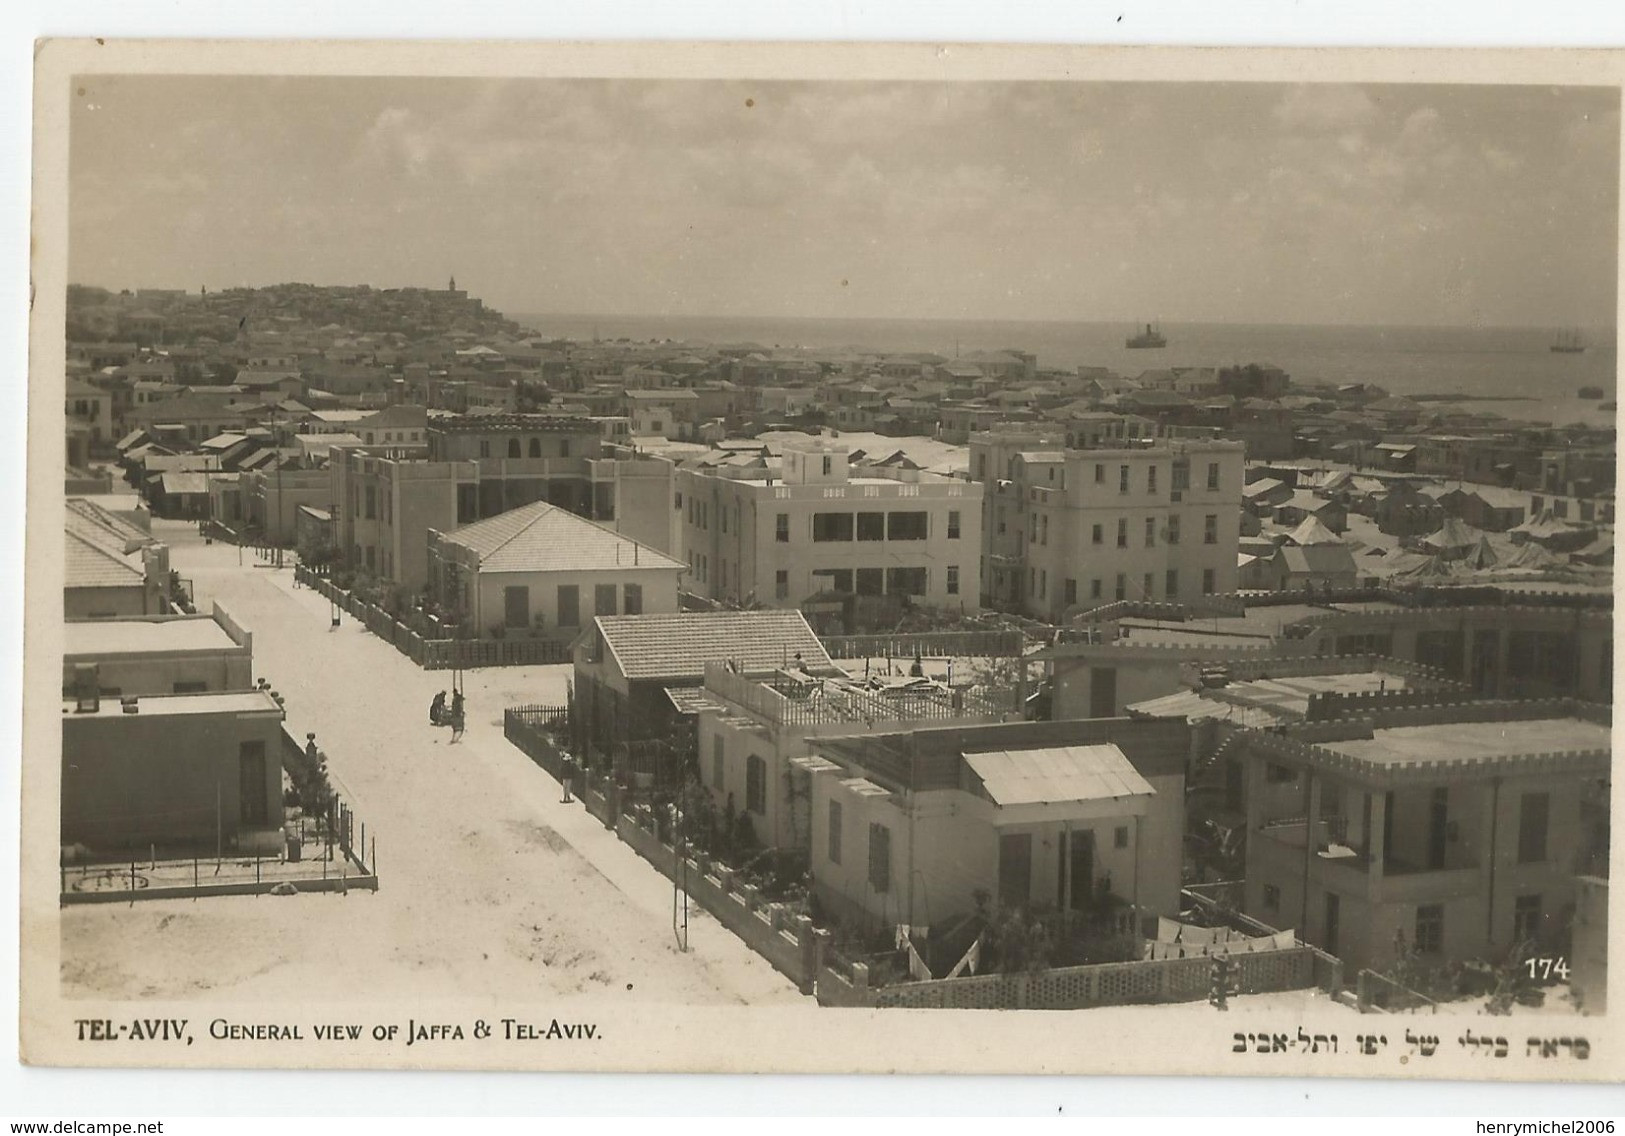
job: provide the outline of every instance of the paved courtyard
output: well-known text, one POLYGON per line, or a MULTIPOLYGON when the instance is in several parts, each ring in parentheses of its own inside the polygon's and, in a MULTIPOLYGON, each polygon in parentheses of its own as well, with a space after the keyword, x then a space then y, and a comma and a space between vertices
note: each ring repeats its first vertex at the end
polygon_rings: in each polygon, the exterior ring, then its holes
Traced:
POLYGON ((153 532, 172 545, 172 566, 192 581, 201 611, 217 599, 253 633, 254 672, 285 697, 290 733, 315 732, 337 786, 375 837, 381 889, 375 894, 240 897, 69 908, 63 911, 63 980, 67 994, 122 997, 367 998, 414 994, 559 1000, 572 996, 702 1004, 812 1003, 763 960, 697 908, 690 908, 690 951, 679 953, 672 933, 672 885, 576 804, 561 805, 559 786, 504 739, 502 709, 517 702, 563 703, 569 667, 489 668, 467 674, 468 731, 458 744, 427 722, 432 695, 450 686, 450 672, 425 672, 348 617, 332 631, 327 601, 309 589, 295 587, 292 570, 263 567, 251 551, 201 542, 193 525, 156 521, 153 532))

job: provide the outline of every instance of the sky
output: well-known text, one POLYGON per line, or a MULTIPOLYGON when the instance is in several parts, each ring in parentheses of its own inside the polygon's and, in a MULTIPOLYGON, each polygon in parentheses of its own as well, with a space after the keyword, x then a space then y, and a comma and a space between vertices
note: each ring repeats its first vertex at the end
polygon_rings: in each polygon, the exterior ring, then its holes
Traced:
POLYGON ((1612 326, 1617 305, 1620 94, 1601 88, 1205 83, 774 82, 272 77, 93 76, 77 81, 70 124, 70 280, 109 287, 220 287, 286 282, 444 287, 448 277, 504 312, 851 318, 1557 326, 1612 326))

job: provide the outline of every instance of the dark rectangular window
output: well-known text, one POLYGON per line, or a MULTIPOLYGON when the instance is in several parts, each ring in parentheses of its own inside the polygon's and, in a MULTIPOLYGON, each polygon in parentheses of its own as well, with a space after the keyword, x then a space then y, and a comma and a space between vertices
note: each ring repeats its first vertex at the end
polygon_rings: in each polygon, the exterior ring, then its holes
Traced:
POLYGON ((261 826, 268 823, 268 792, 266 774, 266 744, 260 740, 250 740, 239 743, 239 788, 240 822, 245 826, 261 826))
POLYGON ((842 806, 840 802, 831 799, 828 808, 827 833, 827 857, 831 863, 841 864, 842 846, 842 806))
POLYGON ((1149 494, 1156 494, 1157 490, 1157 468, 1154 464, 1147 468, 1147 489, 1149 494))
POLYGON ((780 543, 788 543, 790 539, 789 518, 788 513, 777 513, 775 527, 775 540, 780 543))
POLYGON ((1216 589, 1216 577, 1214 569, 1208 568, 1203 570, 1203 582, 1202 586, 1203 594, 1213 594, 1216 589))
POLYGON ((1077 599, 1077 583, 1075 579, 1068 578, 1064 580, 1063 590, 1064 600, 1065 604, 1070 605, 1075 604, 1077 599))
POLYGON ((712 787, 720 791, 725 790, 725 750, 723 738, 719 737, 713 737, 712 758, 712 787))
POLYGON ((856 594, 878 596, 884 593, 884 571, 880 568, 860 568, 855 571, 856 594))
POLYGON ((1147 517, 1144 525, 1145 547, 1155 547, 1155 517, 1147 517))
POLYGON ((1097 523, 1092 525, 1092 543, 1095 545, 1103 545, 1103 525, 1097 523))
POLYGON ((853 514, 846 512, 838 513, 816 513, 813 517, 812 538, 814 542, 848 542, 853 540, 853 514))
POLYGON ((1144 574, 1142 582, 1142 590, 1143 598, 1148 600, 1154 597, 1154 573, 1149 572, 1144 574))
POLYGON ((623 591, 623 602, 624 614, 635 615, 642 613, 642 588, 640 584, 625 584, 623 591))
POLYGON ((1165 574, 1165 594, 1168 599, 1175 599, 1178 595, 1178 572, 1174 569, 1168 569, 1165 574))
POLYGON ((746 806, 749 811, 759 815, 765 815, 766 807, 766 769, 765 762, 760 756, 748 755, 746 762, 746 806))
POLYGON ((775 572, 775 598, 782 601, 788 598, 788 571, 782 569, 775 572))
POLYGON ((1443 949, 1444 915, 1443 905, 1434 904, 1419 906, 1416 911, 1414 947, 1420 954, 1439 954, 1443 949))
POLYGON ((891 861, 890 852, 890 830, 880 823, 870 823, 869 834, 868 880, 872 890, 878 893, 885 893, 889 890, 891 861))
POLYGON ((958 510, 950 510, 948 514, 947 531, 947 539, 960 539, 961 515, 958 510))
POLYGON ((1103 484, 1105 481, 1105 464, 1097 463, 1094 468, 1095 472, 1094 481, 1098 484, 1103 484))
POLYGON ((1176 491, 1181 491, 1189 488, 1190 480, 1190 465, 1188 459, 1176 459, 1172 466, 1172 483, 1171 488, 1176 491))
POLYGON ((1281 895, 1279 887, 1270 883, 1263 886, 1263 905, 1268 910, 1279 910, 1281 895))
POLYGON ((1125 494, 1129 492, 1130 466, 1121 464, 1119 474, 1119 492, 1125 494))
POLYGON ((959 567, 951 565, 946 568, 946 594, 955 595, 959 594, 959 567))
POLYGON ((1531 863, 1544 861, 1547 857, 1547 838, 1551 796, 1547 793, 1526 793, 1521 797, 1518 836, 1518 863, 1531 863))
POLYGON ((372 485, 367 485, 364 490, 364 518, 369 519, 376 519, 376 488, 372 485))
POLYGON ((1220 467, 1218 462, 1213 462, 1208 464, 1207 477, 1207 489, 1212 490, 1216 490, 1220 488, 1220 467))
POLYGON ((888 594, 919 596, 925 595, 927 587, 927 572, 924 567, 904 568, 899 567, 886 569, 886 590, 888 594))
POLYGON ((1167 519, 1166 543, 1170 545, 1178 545, 1180 536, 1180 518, 1178 514, 1170 514, 1167 519))
POLYGON ((1126 597, 1126 575, 1122 573, 1117 573, 1115 583, 1115 599, 1123 601, 1126 597))
POLYGON ((616 615, 616 587, 612 584, 602 584, 594 586, 594 606, 596 615, 616 615))
POLYGON ((560 627, 574 627, 579 625, 579 587, 575 585, 560 585, 557 589, 557 620, 560 627))
POLYGON ((1128 530, 1126 518, 1119 518, 1117 528, 1117 547, 1125 549, 1128 545, 1128 530))
POLYGON ((1114 847, 1118 849, 1126 849, 1129 845, 1129 838, 1130 834, 1128 826, 1116 826, 1114 830, 1114 847))
POLYGON ((887 539, 892 541, 909 540, 926 540, 928 536, 928 514, 922 511, 918 512, 892 512, 887 515, 887 539))
POLYGON ((856 532, 858 541, 880 541, 884 539, 885 533, 885 514, 881 512, 861 512, 857 514, 856 532))
POLYGON ((1092 599, 1097 599, 1102 598, 1103 590, 1103 581, 1099 578, 1093 578, 1091 581, 1090 595, 1092 599))
POLYGON ((1218 526, 1218 515, 1210 514, 1204 517, 1204 544, 1217 544, 1218 526))

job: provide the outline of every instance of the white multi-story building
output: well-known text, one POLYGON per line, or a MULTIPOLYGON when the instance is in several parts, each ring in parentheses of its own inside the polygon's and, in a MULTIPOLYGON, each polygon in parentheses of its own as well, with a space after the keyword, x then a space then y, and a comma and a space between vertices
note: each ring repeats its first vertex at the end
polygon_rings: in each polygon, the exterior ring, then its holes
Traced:
POLYGON ((845 443, 821 439, 785 446, 778 476, 757 468, 690 468, 677 471, 674 501, 681 559, 690 567, 685 586, 697 594, 723 601, 795 608, 810 597, 822 595, 889 596, 935 608, 974 611, 980 606, 981 485, 914 470, 850 465, 845 443))
POLYGON ((1042 619, 1059 619, 1069 608, 1097 606, 1117 600, 1180 602, 1235 590, 1245 448, 1236 442, 1172 441, 1144 446, 1030 450, 1012 455, 1002 478, 990 484, 988 591, 992 602, 1042 619))

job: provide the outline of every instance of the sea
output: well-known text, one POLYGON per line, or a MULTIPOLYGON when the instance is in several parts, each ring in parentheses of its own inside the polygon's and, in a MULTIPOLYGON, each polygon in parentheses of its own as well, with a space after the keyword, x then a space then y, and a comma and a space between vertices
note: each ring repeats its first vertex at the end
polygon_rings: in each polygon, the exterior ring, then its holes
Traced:
POLYGON ((710 345, 748 342, 779 349, 861 349, 886 353, 931 352, 945 357, 1010 348, 1036 354, 1040 367, 1102 366, 1130 378, 1148 369, 1257 363, 1282 367, 1298 382, 1375 383, 1394 395, 1447 394, 1467 396, 1451 406, 1530 422, 1613 426, 1617 413, 1579 395, 1582 386, 1602 387, 1605 400, 1614 400, 1617 382, 1617 336, 1614 328, 1581 329, 1582 353, 1556 353, 1550 347, 1571 330, 1547 328, 1159 323, 1169 345, 1161 349, 1128 349, 1125 342, 1136 326, 1125 323, 522 314, 511 317, 537 333, 580 341, 625 339, 710 345))

